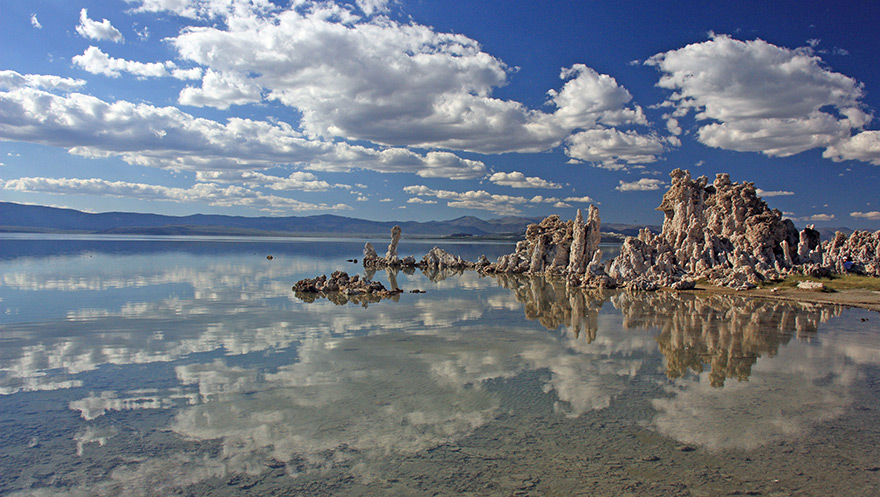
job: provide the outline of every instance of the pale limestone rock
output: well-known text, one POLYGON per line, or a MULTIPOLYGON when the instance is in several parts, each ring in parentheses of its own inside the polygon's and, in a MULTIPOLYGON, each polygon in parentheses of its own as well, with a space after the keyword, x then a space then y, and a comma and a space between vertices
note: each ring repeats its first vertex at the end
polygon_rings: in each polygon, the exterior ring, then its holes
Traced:
POLYGON ((583 262, 586 246, 586 226, 583 221, 582 211, 578 209, 576 217, 573 224, 572 244, 569 253, 569 263, 567 269, 568 273, 576 274, 580 274, 584 273, 583 262))
POLYGON ((797 288, 800 289, 812 291, 825 291, 826 287, 823 282, 819 282, 807 280, 806 281, 802 281, 798 283, 797 288))
POLYGON ((363 252, 364 259, 378 259, 378 255, 373 246, 370 242, 366 242, 364 247, 363 252))
POLYGON ((398 245, 401 235, 401 230, 400 226, 396 225, 391 229, 391 243, 389 244, 385 259, 389 263, 394 264, 398 259, 398 245))

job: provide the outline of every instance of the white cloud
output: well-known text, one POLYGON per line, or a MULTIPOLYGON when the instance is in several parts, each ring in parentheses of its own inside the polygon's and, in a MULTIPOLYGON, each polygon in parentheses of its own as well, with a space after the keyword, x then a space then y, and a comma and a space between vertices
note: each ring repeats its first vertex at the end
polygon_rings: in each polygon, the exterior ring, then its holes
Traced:
MULTIPOLYGON (((307 135, 373 142, 380 145, 451 149, 484 153, 544 151, 559 145, 572 131, 648 123, 640 107, 630 104, 631 95, 611 77, 580 64, 562 70, 563 89, 550 91, 548 104, 555 108, 551 113, 528 108, 520 102, 493 98, 492 90, 508 83, 509 66, 481 49, 479 43, 463 35, 436 32, 432 28, 412 23, 403 25, 383 16, 365 17, 355 14, 355 8, 329 2, 296 1, 289 10, 275 11, 261 3, 234 13, 210 6, 211 2, 143 2, 137 10, 168 10, 190 17, 211 17, 205 12, 217 12, 227 23, 190 27, 169 41, 181 58, 206 68, 201 88, 187 88, 180 96, 181 103, 226 108, 230 89, 236 89, 245 103, 262 99, 278 101, 302 113, 300 125, 307 135)), ((388 4, 384 2, 360 2, 361 10, 375 12, 388 4)))
POLYGON ((23 75, 17 72, 9 70, 0 70, 0 90, 8 90, 26 87, 32 88, 63 91, 73 91, 85 86, 86 82, 84 80, 67 78, 51 75, 43 75, 27 74, 23 75))
POLYGON ((643 135, 630 131, 622 131, 615 129, 595 129, 577 133, 566 140, 566 153, 570 156, 577 159, 597 163, 608 169, 623 169, 627 165, 656 162, 658 155, 664 152, 663 140, 655 135, 643 135))
POLYGON ((491 194, 483 190, 459 192, 444 190, 435 190, 422 185, 404 186, 404 192, 413 195, 435 197, 442 200, 447 200, 447 206, 451 207, 489 211, 501 215, 511 215, 520 213, 519 206, 529 201, 523 197, 491 194))
POLYGON ((248 206, 275 211, 347 210, 351 208, 344 204, 333 205, 308 203, 289 198, 272 195, 266 195, 260 192, 236 186, 223 187, 216 184, 199 183, 189 188, 176 188, 154 185, 97 179, 43 178, 32 177, 9 180, 2 183, 2 189, 24 192, 38 192, 54 194, 86 194, 179 202, 204 202, 214 206, 248 206))
POLYGON ((535 195, 528 201, 531 203, 554 203, 560 200, 556 197, 544 197, 540 195, 535 195))
POLYGON ((759 152, 769 156, 789 156, 809 149, 833 146, 869 122, 872 116, 861 110, 862 85, 848 76, 830 71, 810 48, 790 49, 779 47, 759 39, 751 41, 739 41, 723 35, 713 35, 712 39, 653 56, 646 63, 657 67, 663 73, 658 86, 675 91, 668 102, 676 107, 674 118, 693 112, 698 121, 711 121, 700 126, 697 133, 699 141, 708 146, 730 150, 759 152))
POLYGON ((598 203, 595 200, 588 196, 585 196, 581 197, 569 197, 562 199, 566 202, 579 203, 598 203))
POLYGON ((850 215, 852 217, 861 218, 871 220, 880 220, 880 211, 872 211, 868 212, 851 212, 850 215))
POLYGON ((122 72, 130 73, 140 77, 165 77, 170 76, 165 64, 169 64, 173 67, 172 63, 144 63, 116 58, 112 58, 97 47, 91 46, 86 49, 82 55, 77 55, 72 58, 73 64, 92 74, 99 74, 111 77, 120 77, 122 72))
POLYGON ((823 152, 823 156, 831 159, 837 162, 845 160, 857 160, 870 163, 874 165, 880 165, 880 131, 871 130, 860 132, 853 136, 841 140, 830 146, 823 152))
POLYGON ((833 214, 820 213, 807 216, 795 216, 791 215, 787 216, 794 221, 817 222, 821 222, 830 221, 837 217, 833 214))
POLYGON ((552 204, 557 208, 568 208, 572 206, 565 202, 592 202, 591 197, 569 197, 562 200, 556 197, 547 197, 536 195, 530 198, 516 196, 492 194, 483 190, 460 192, 432 189, 423 185, 411 185, 403 188, 404 192, 417 196, 408 200, 409 203, 428 203, 419 197, 434 197, 441 200, 447 200, 447 206, 452 207, 488 211, 500 215, 515 215, 521 213, 520 207, 526 204, 552 204))
POLYGON ((238 1, 222 0, 124 0, 128 3, 140 4, 131 11, 136 12, 169 12, 182 17, 207 20, 217 18, 225 18, 233 16, 245 16, 261 14, 274 10, 275 6, 268 0, 242 0, 238 1))
POLYGON ((357 5, 365 14, 370 15, 381 13, 385 13, 389 11, 389 0, 356 0, 357 5))
POLYGON ((407 200, 407 203, 414 204, 437 204, 437 201, 433 200, 426 200, 419 197, 412 197, 407 200))
POLYGON ((114 27, 106 18, 99 22, 93 20, 88 18, 87 9, 83 8, 80 13, 80 23, 76 27, 76 31, 85 38, 97 40, 101 41, 106 40, 117 42, 123 41, 123 37, 120 31, 114 27))
POLYGON ((545 180, 538 177, 526 177, 522 172, 514 171, 509 173, 503 172, 496 172, 489 177, 489 181, 497 185, 508 186, 515 188, 533 188, 560 189, 562 185, 545 180))
POLYGON ((756 194, 761 197, 787 196, 794 195, 794 192, 788 191, 769 191, 758 188, 756 190, 756 194))
POLYGON ((203 74, 201 88, 187 86, 179 94, 179 104, 201 107, 209 106, 225 110, 231 105, 243 105, 260 102, 262 98, 260 87, 252 80, 234 73, 219 73, 210 69, 203 74))
POLYGON ((196 176, 196 181, 203 182, 240 183, 252 187, 264 187, 274 190, 326 191, 332 188, 347 188, 348 185, 337 184, 333 185, 323 180, 318 180, 314 174, 300 171, 294 172, 286 177, 273 176, 253 171, 197 171, 196 176))
POLYGON ((665 183, 661 180, 653 178, 642 178, 634 182, 627 182, 620 180, 618 185, 614 190, 623 191, 652 191, 659 190, 665 183))
POLYGON ((32 26, 36 29, 42 29, 43 27, 39 21, 36 14, 32 12, 30 19, 32 26))
POLYGON ((344 172, 361 169, 383 172, 413 173, 423 177, 442 177, 452 179, 469 179, 481 177, 486 173, 483 162, 460 158, 449 152, 430 152, 424 155, 407 150, 394 148, 381 150, 343 143, 333 143, 307 138, 285 123, 232 118, 225 123, 195 117, 172 107, 159 107, 122 101, 109 103, 92 96, 76 93, 58 95, 37 89, 42 86, 66 90, 79 86, 83 82, 53 76, 21 75, 12 71, 1 71, 0 76, 0 96, 0 139, 29 142, 68 148, 70 153, 90 157, 118 156, 130 164, 171 169, 204 171, 261 169, 281 164, 297 164, 312 170, 344 172))

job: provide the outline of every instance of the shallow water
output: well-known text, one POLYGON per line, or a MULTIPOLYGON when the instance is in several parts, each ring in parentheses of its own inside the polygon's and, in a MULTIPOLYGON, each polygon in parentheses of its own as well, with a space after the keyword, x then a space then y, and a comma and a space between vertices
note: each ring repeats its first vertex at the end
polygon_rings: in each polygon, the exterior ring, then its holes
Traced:
MULTIPOLYGON (((337 240, 143 239, 5 236, 0 245, 0 495, 771 495, 776 496, 875 495, 880 477, 880 314, 863 310, 686 293, 631 294, 569 291, 563 283, 536 278, 482 277, 473 272, 436 274, 376 272, 373 279, 427 292, 365 305, 299 301, 289 289, 296 280, 340 269, 363 275, 363 268, 345 260, 359 257, 363 241, 337 240)), ((484 253, 492 259, 513 249, 509 244, 456 244, 443 247, 472 261, 484 253)), ((423 255, 433 243, 402 241, 401 254, 423 255)))

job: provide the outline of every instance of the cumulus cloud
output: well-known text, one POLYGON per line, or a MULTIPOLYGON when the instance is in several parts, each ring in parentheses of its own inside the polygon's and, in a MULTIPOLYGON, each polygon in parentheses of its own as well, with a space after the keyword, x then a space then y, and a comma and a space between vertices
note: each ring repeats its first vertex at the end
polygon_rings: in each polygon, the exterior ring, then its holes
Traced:
POLYGON ((0 90, 8 90, 20 88, 30 88, 63 91, 73 91, 85 86, 86 82, 80 79, 66 78, 53 75, 49 75, 21 74, 15 71, 9 70, 0 70, 0 90))
POLYGON ((494 173, 489 177, 489 181, 497 185, 508 186, 515 188, 533 188, 560 189, 562 185, 548 181, 538 177, 526 177, 522 172, 514 171, 509 173, 503 172, 498 172, 494 173))
POLYGON ((88 17, 87 9, 83 8, 80 13, 80 23, 76 26, 76 30, 82 37, 101 41, 106 40, 117 42, 123 41, 123 37, 120 31, 114 27, 106 18, 99 22, 93 20, 88 17))
POLYGON ((880 211, 871 211, 869 212, 851 212, 849 216, 853 217, 871 220, 880 220, 880 211))
POLYGON ((459 192, 432 189, 422 185, 404 186, 404 192, 419 197, 426 196, 446 200, 449 207, 480 210, 484 210, 501 215, 509 215, 522 213, 518 207, 528 202, 527 198, 514 196, 491 194, 483 190, 459 192))
POLYGON ((389 11, 389 0, 356 0, 357 5, 365 14, 370 15, 381 13, 385 13, 389 11))
POLYGON ((566 140, 566 153, 571 157, 581 160, 598 163, 604 168, 614 170, 623 169, 628 165, 641 164, 655 162, 658 155, 664 152, 663 139, 655 135, 644 135, 633 132, 607 128, 583 131, 573 135, 566 140))
POLYGON ((874 165, 880 165, 880 131, 869 130, 871 131, 863 131, 853 136, 841 140, 830 146, 823 152, 823 156, 831 159, 837 162, 845 160, 856 160, 870 163, 874 165))
POLYGON ((36 14, 32 12, 30 19, 32 26, 36 29, 42 29, 43 27, 39 21, 36 14))
POLYGON ((432 189, 423 185, 404 186, 404 192, 416 196, 407 202, 414 203, 427 203, 421 200, 414 200, 423 197, 434 197, 441 200, 446 200, 449 207, 482 210, 488 211, 500 215, 516 215, 522 212, 520 208, 525 204, 551 204, 558 208, 568 208, 572 207, 566 202, 583 203, 593 202, 590 197, 569 197, 561 200, 556 197, 547 197, 536 195, 530 198, 516 196, 492 194, 483 190, 460 192, 432 189))
POLYGON ((665 183, 661 180, 653 178, 642 178, 634 182, 627 182, 620 180, 618 185, 614 190, 623 191, 650 191, 659 190, 665 183))
POLYGON ((75 65, 88 72, 111 77, 120 77, 122 72, 130 73, 142 78, 151 77, 158 78, 172 76, 179 79, 197 79, 201 77, 201 69, 197 68, 185 70, 177 69, 175 64, 171 61, 146 63, 111 57, 95 46, 89 46, 83 54, 72 57, 72 61, 75 65))
MULTIPOLYGON (((384 16, 360 16, 354 7, 328 2, 298 1, 288 10, 276 10, 259 1, 233 12, 206 1, 140 1, 139 11, 171 11, 179 15, 196 18, 219 17, 226 21, 209 26, 193 26, 168 40, 181 58, 206 68, 201 86, 190 87, 181 92, 180 103, 223 108, 229 105, 229 94, 245 103, 263 100, 277 101, 301 113, 301 126, 307 135, 372 142, 379 145, 451 149, 486 153, 543 151, 559 146, 572 131, 648 124, 640 107, 630 103, 632 96, 611 77, 580 64, 561 70, 562 89, 548 91, 551 112, 527 108, 523 103, 492 97, 493 89, 507 84, 511 67, 483 50, 477 41, 459 34, 441 33, 416 23, 400 24, 384 16)), ((361 1, 358 6, 365 13, 379 13, 388 6, 385 1, 361 1)))
POLYGON ((756 190, 756 194, 761 197, 787 196, 794 195, 794 192, 788 191, 769 191, 758 188, 756 190))
POLYGON ((795 221, 816 222, 822 222, 834 220, 837 215, 824 213, 820 213, 806 216, 788 216, 791 220, 795 221))
POLYGON ((128 3, 140 4, 131 10, 136 13, 143 12, 168 12, 186 18, 206 20, 236 16, 247 16, 260 14, 272 11, 276 8, 269 0, 243 0, 239 1, 219 0, 124 0, 128 3))
POLYGON ((392 148, 380 150, 344 143, 334 143, 305 137, 286 123, 233 118, 224 123, 193 116, 173 107, 159 107, 122 101, 109 103, 95 97, 78 93, 59 95, 39 89, 48 87, 66 90, 81 86, 81 81, 49 76, 21 75, 12 71, 2 71, 0 75, 0 94, 0 138, 68 148, 70 153, 90 157, 118 156, 130 164, 181 170, 209 171, 262 169, 280 164, 299 164, 316 171, 351 171, 357 168, 382 172, 408 172, 424 177, 441 177, 455 179, 479 178, 486 174, 483 162, 460 158, 450 152, 432 152, 422 155, 408 150, 392 148))
POLYGON ((724 35, 714 35, 710 40, 655 55, 645 63, 655 66, 662 72, 658 85, 674 92, 667 103, 675 107, 673 117, 679 118, 692 112, 701 124, 697 132, 698 140, 708 146, 730 150, 759 152, 769 156, 789 156, 814 148, 827 148, 826 155, 839 159, 862 157, 870 140, 852 142, 850 135, 867 124, 873 117, 862 109, 863 86, 854 79, 828 69, 810 47, 791 49, 777 46, 762 40, 740 41, 724 35), (849 142, 851 149, 845 150, 842 142, 849 142))
POLYGON ((196 87, 188 86, 180 92, 179 103, 198 107, 213 107, 223 110, 227 109, 230 105, 243 105, 260 102, 262 99, 260 87, 251 80, 234 73, 219 73, 209 69, 202 78, 202 87, 196 87))
POLYGON ((567 197, 564 199, 562 199, 566 202, 579 203, 599 203, 595 201, 595 200, 588 196, 585 196, 581 197, 567 197))
POLYGON ((53 194, 87 194, 178 202, 203 202, 215 206, 248 206, 273 211, 347 210, 351 208, 344 204, 331 205, 323 204, 313 204, 275 195, 266 195, 260 192, 237 186, 223 186, 207 183, 199 183, 189 188, 177 188, 146 184, 104 180, 95 178, 89 179, 27 177, 0 182, 2 189, 23 192, 37 192, 53 194))
POLYGON ((252 187, 263 187, 275 190, 327 191, 332 188, 349 188, 349 185, 339 184, 331 184, 322 180, 318 180, 314 174, 300 171, 295 172, 286 177, 273 176, 254 171, 197 171, 196 180, 202 182, 235 183, 240 183, 252 187))

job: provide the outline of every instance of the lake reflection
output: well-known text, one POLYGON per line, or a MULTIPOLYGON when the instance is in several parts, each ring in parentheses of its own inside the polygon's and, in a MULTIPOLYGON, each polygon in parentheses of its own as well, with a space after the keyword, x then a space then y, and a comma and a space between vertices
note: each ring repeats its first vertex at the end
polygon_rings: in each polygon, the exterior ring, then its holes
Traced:
MULTIPOLYGON (((880 315, 860 310, 693 293, 590 292, 566 288, 565 282, 531 277, 483 277, 473 272, 428 274, 378 271, 367 276, 402 288, 428 291, 375 303, 303 302, 289 288, 296 280, 340 269, 365 276, 362 267, 344 261, 359 256, 363 241, 72 240, 3 240, 0 250, 0 323, 0 494, 45 495, 258 495, 274 493, 320 495, 650 495, 752 493, 786 495, 866 495, 879 484, 880 315)), ((484 253, 492 259, 511 250, 509 245, 443 246, 472 260, 484 253)), ((431 242, 402 244, 401 253, 424 254, 431 242)))

